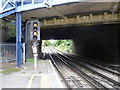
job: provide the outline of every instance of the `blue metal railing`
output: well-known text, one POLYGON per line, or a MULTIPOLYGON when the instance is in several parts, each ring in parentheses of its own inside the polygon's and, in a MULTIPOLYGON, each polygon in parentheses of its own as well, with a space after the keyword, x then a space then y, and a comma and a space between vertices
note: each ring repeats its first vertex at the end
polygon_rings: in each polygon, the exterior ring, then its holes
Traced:
POLYGON ((18 6, 26 5, 31 4, 32 4, 45 3, 43 2, 47 0, 23 0, 18 2, 18 6))
POLYGON ((17 4, 18 8, 20 6, 32 4, 44 3, 45 2, 49 0, 0 0, 0 13, 6 11, 4 10, 7 6, 7 10, 9 8, 11 8, 11 6, 15 7, 15 3, 18 2, 17 4))
POLYGON ((64 3, 78 2, 83 1, 81 0, 0 0, 0 18, 2 18, 11 14, 12 14, 16 12, 20 12, 34 9, 39 8, 47 7, 51 7, 53 5, 54 6, 55 5, 66 4, 64 3), (16 3, 17 1, 17 5, 16 3))

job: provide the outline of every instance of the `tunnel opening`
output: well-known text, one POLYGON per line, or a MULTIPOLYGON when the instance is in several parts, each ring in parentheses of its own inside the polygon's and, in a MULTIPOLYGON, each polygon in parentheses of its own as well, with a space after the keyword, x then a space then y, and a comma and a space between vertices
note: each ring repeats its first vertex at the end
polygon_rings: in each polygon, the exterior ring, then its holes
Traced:
POLYGON ((120 25, 119 23, 117 24, 106 24, 92 25, 76 26, 64 27, 50 28, 42 29, 42 37, 44 40, 55 39, 63 39, 67 38, 72 40, 73 42, 72 48, 72 52, 77 55, 87 58, 92 62, 103 64, 103 65, 108 64, 118 64, 120 61, 119 62, 120 56, 120 52, 119 54, 120 47, 119 43, 120 39, 119 37, 120 31, 120 25))
POLYGON ((48 47, 52 47, 58 49, 58 50, 63 52, 66 53, 72 53, 72 47, 73 41, 70 39, 63 39, 59 40, 55 39, 51 39, 47 40, 42 40, 42 53, 48 52, 44 50, 46 49, 44 48, 48 47))

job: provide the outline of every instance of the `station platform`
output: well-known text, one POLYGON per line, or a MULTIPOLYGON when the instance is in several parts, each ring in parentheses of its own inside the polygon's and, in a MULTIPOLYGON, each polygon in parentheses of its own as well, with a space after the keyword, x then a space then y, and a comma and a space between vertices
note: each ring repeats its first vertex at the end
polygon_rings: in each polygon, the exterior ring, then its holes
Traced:
POLYGON ((65 88, 62 85, 61 81, 50 60, 40 60, 38 63, 38 68, 36 69, 34 69, 33 64, 35 63, 27 63, 23 64, 23 69, 20 70, 20 71, 12 73, 7 75, 3 75, 2 78, 2 88, 65 88))

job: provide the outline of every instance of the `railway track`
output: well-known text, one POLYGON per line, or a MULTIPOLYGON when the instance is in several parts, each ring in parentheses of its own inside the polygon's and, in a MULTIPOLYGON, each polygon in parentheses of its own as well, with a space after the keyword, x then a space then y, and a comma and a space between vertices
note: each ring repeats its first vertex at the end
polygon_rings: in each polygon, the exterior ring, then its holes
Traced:
MULTIPOLYGON (((74 70, 72 72, 76 73, 78 75, 78 77, 82 77, 86 82, 89 83, 89 85, 94 89, 96 89, 99 90, 101 87, 104 87, 104 86, 101 86, 101 84, 99 84, 97 81, 96 83, 92 83, 95 82, 94 80, 91 81, 89 79, 92 79, 83 72, 78 72, 78 70, 74 67, 70 65, 69 64, 62 60, 63 59, 57 56, 56 56, 58 58, 57 61, 58 62, 58 59, 62 62, 62 65, 65 64, 65 66, 68 66, 70 69, 74 70), (87 76, 85 77, 85 75, 87 76), (89 79, 88 78, 89 77, 89 79), (86 77, 87 77, 87 78, 86 77), (96 85, 97 84, 97 85, 96 85)), ((66 85, 69 89, 74 88, 71 86, 71 84, 68 83, 68 81, 72 81, 75 84, 75 86, 77 86, 77 88, 79 88, 83 86, 80 82, 80 80, 77 79, 77 80, 76 80, 76 78, 72 75, 72 76, 71 75, 69 76, 70 78, 65 78, 65 76, 62 74, 63 72, 61 71, 61 69, 59 69, 59 65, 58 64, 57 65, 55 59, 53 59, 53 56, 50 54, 49 55, 53 63, 59 72, 62 77, 66 85), (68 80, 68 79, 70 79, 68 80), (76 81, 77 81, 77 82, 76 81), (78 84, 79 83, 79 84, 78 84)), ((68 73, 68 72, 67 72, 68 73)))
MULTIPOLYGON (((100 89, 102 87, 103 88, 103 87, 105 88, 104 86, 97 82, 95 82, 96 81, 84 73, 84 72, 78 72, 78 70, 74 66, 72 66, 64 61, 62 60, 62 58, 59 57, 59 56, 56 56, 59 60, 62 61, 64 64, 67 65, 68 67, 75 71, 74 72, 76 72, 80 77, 84 78, 84 80, 86 80, 87 83, 91 84, 93 88, 95 88, 98 89, 99 88, 100 89), (90 78, 88 79, 88 77, 90 78), (91 81, 89 79, 91 79, 91 81), (95 82, 95 83, 92 82, 95 82), (85 76, 87 76, 85 77, 85 76), (95 84, 95 83, 97 83, 95 84), (86 78, 87 77, 87 78, 86 78)), ((56 63, 52 57, 49 53, 50 57, 51 57, 53 63, 54 62, 54 65, 58 68, 60 73, 62 72, 60 70, 56 64, 56 63)), ((76 82, 76 80, 73 80, 73 75, 72 78, 71 78, 75 85, 76 84, 77 86, 80 86, 77 84, 76 83, 78 83, 78 82, 76 82)), ((67 85, 69 88, 72 87, 68 83, 67 85)), ((67 81, 65 81, 65 78, 64 81, 67 83, 67 81)), ((78 79, 77 81, 79 81, 78 79)), ((64 78, 64 77, 62 76, 64 78)))
POLYGON ((84 62, 95 67, 98 67, 96 68, 102 69, 109 72, 110 73, 115 74, 119 76, 120 76, 120 72, 116 71, 118 70, 113 70, 109 68, 104 67, 104 66, 93 63, 89 62, 90 59, 84 59, 86 58, 80 59, 83 58, 76 55, 69 55, 72 56, 74 58, 75 58, 84 62))
POLYGON ((116 71, 117 70, 112 70, 112 69, 104 67, 105 66, 99 65, 97 64, 92 62, 91 64, 90 59, 83 57, 77 56, 79 55, 72 54, 68 54, 60 51, 54 48, 53 49, 60 54, 68 57, 73 58, 80 61, 88 64, 97 68, 107 71, 109 73, 114 74, 120 76, 120 72, 116 71))
POLYGON ((83 77, 87 79, 90 85, 92 82, 92 85, 96 88, 102 88, 106 89, 113 88, 116 90, 119 90, 120 89, 119 86, 120 88, 120 83, 102 74, 92 69, 86 65, 84 64, 86 63, 81 63, 79 60, 79 62, 74 59, 74 61, 72 57, 72 59, 67 56, 63 55, 62 54, 57 52, 57 51, 52 48, 50 50, 55 53, 56 53, 55 56, 65 64, 72 69, 78 73, 78 74, 83 75, 83 77), (93 84, 94 82, 95 86, 93 84))
MULTIPOLYGON (((104 67, 100 65, 93 63, 89 62, 90 60, 89 59, 81 58, 76 55, 71 54, 73 55, 69 55, 58 50, 54 49, 55 51, 59 53, 59 54, 64 56, 65 57, 74 59, 76 61, 81 62, 85 64, 87 64, 87 66, 89 66, 91 68, 96 69, 103 72, 103 74, 107 74, 108 76, 113 75, 114 75, 119 78, 120 78, 120 72, 118 72, 114 70, 107 68, 104 67)), ((111 76, 110 78, 112 78, 111 76)), ((114 79, 114 78, 113 77, 113 79, 114 79)))

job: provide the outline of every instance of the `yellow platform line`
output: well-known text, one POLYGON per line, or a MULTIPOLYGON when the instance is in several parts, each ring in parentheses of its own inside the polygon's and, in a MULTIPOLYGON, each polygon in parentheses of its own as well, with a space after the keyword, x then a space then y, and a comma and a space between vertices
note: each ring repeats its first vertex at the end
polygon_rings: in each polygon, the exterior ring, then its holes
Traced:
POLYGON ((30 88, 33 80, 34 79, 34 75, 32 75, 29 81, 27 88, 30 88))

